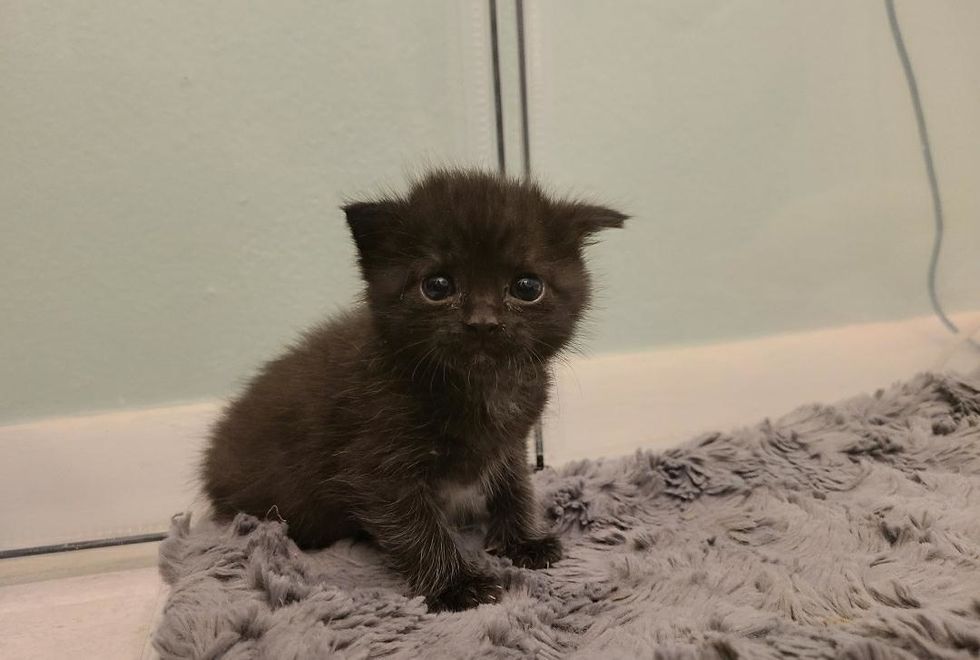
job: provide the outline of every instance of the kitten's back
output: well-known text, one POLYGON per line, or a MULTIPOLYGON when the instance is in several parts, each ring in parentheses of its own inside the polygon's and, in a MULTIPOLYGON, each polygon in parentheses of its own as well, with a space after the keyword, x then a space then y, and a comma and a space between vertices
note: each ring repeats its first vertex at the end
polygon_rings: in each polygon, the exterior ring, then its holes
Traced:
POLYGON ((365 389, 364 365, 370 358, 364 354, 374 335, 371 319, 365 308, 358 308, 306 332, 302 339, 282 356, 265 364, 242 395, 231 402, 215 426, 202 465, 203 488, 219 516, 228 517, 239 510, 264 517, 273 502, 283 515, 299 516, 310 503, 311 492, 321 473, 337 470, 335 456, 351 436, 346 420, 351 412, 342 403, 365 389))

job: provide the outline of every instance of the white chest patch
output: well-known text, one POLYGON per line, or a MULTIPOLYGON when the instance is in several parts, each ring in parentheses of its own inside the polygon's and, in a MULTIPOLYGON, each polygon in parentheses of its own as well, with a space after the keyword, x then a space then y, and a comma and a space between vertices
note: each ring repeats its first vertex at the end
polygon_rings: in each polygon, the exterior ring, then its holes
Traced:
POLYGON ((461 523, 470 520, 484 509, 486 505, 486 499, 481 480, 478 479, 468 483, 449 481, 443 482, 436 490, 437 499, 448 520, 455 523, 461 523))

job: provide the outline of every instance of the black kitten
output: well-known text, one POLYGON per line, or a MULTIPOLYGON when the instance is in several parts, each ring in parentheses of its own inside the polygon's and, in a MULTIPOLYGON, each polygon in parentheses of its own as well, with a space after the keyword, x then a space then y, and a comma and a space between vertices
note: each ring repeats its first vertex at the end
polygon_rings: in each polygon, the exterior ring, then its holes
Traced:
POLYGON ((625 215, 606 208, 548 198, 536 185, 477 172, 438 171, 415 183, 407 196, 347 205, 345 210, 366 285, 364 305, 309 332, 300 344, 264 367, 242 396, 232 403, 214 430, 203 464, 204 487, 219 517, 242 511, 264 517, 274 504, 288 523, 289 534, 304 548, 320 547, 342 537, 366 533, 383 548, 417 594, 424 595, 432 609, 463 609, 496 599, 500 587, 460 555, 450 524, 466 493, 478 493, 487 504, 489 549, 511 558, 516 565, 538 569, 561 558, 560 542, 541 531, 529 478, 525 440, 547 401, 550 359, 568 343, 589 299, 589 281, 581 250, 594 231, 623 225, 625 215))

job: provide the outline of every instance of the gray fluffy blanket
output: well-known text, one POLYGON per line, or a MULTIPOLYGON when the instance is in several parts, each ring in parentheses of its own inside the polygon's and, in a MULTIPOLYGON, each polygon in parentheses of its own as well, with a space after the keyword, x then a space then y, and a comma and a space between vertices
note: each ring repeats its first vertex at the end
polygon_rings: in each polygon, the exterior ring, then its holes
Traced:
POLYGON ((517 658, 914 658, 976 658, 980 652, 980 378, 924 375, 888 390, 833 406, 812 405, 752 428, 706 435, 662 454, 643 451, 623 459, 576 462, 535 476, 538 495, 565 542, 566 558, 548 570, 527 571, 484 556, 508 587, 502 602, 462 613, 428 614, 422 600, 404 597, 404 583, 384 565, 383 556, 367 544, 342 542, 316 554, 301 554, 286 536, 283 523, 240 516, 231 525, 190 527, 188 516, 178 516, 161 550, 160 568, 172 591, 154 639, 162 658, 316 658, 328 657, 517 658))

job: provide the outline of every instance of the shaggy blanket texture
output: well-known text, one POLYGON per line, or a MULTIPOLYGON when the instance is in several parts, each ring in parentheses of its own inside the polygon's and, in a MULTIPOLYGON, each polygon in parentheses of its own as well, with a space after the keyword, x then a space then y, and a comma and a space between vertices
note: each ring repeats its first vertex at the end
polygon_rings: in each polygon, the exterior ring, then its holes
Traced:
POLYGON ((980 652, 980 377, 922 375, 904 384, 834 406, 812 405, 752 428, 706 435, 662 454, 646 452, 614 460, 577 462, 535 475, 538 496, 565 543, 566 558, 546 571, 517 570, 506 560, 480 556, 508 586, 502 602, 459 613, 429 614, 421 599, 404 597, 405 583, 385 566, 384 557, 367 543, 342 542, 318 553, 302 554, 287 537, 285 523, 240 516, 229 525, 202 524, 192 530, 188 516, 177 516, 161 551, 161 571, 172 590, 154 641, 162 658, 515 658, 851 658, 976 658, 980 652))

